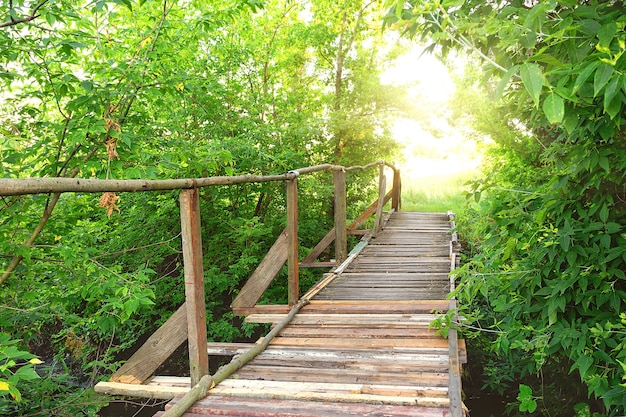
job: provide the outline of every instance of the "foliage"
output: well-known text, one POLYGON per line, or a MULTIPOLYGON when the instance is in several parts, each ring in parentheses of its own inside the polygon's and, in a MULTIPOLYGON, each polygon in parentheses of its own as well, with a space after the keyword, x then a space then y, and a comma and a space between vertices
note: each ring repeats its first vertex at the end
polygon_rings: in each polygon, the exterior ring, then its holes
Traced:
POLYGON ((21 350, 17 347, 18 341, 10 339, 10 335, 4 333, 0 333, 0 376, 0 393, 9 395, 18 402, 21 402, 22 395, 18 388, 19 383, 21 382, 40 378, 34 370, 34 365, 42 363, 36 356, 26 351, 21 350))
MULTIPOLYGON (((380 17, 374 3, 317 1, 311 4, 277 0, 266 1, 236 0, 227 2, 116 0, 35 2, 16 0, 0 2, 0 177, 133 178, 175 178, 241 174, 270 174, 324 162, 358 164, 393 157, 396 145, 389 139, 387 124, 396 104, 394 93, 381 87, 376 69, 385 56, 377 28, 380 17)), ((115 369, 127 349, 135 348, 138 338, 164 322, 183 301, 178 195, 174 191, 98 196, 73 194, 7 197, 0 200, 0 285, 0 330, 45 360, 40 384, 25 385, 18 413, 73 414, 73 405, 101 400, 88 388, 115 369), (46 395, 47 402, 26 401, 46 395)), ((225 341, 244 339, 257 331, 233 316, 228 309, 234 295, 258 264, 285 224, 284 186, 278 182, 206 189, 201 192, 207 311, 210 338, 225 341)), ((332 226, 332 201, 328 178, 313 177, 300 179, 300 226, 303 250, 312 247, 332 226)), ((350 175, 350 209, 372 198, 372 175, 350 175)), ((286 292, 279 281, 274 300, 286 292)))
POLYGON ((626 68, 623 3, 618 1, 507 1, 503 2, 410 0, 405 2, 391 2, 386 21, 408 35, 428 39, 443 56, 453 49, 464 49, 481 63, 481 85, 491 93, 490 108, 474 119, 479 127, 492 134, 496 149, 483 181, 475 184, 473 196, 482 203, 477 210, 482 221, 474 223, 472 236, 482 236, 472 259, 465 265, 459 295, 467 304, 485 302, 485 311, 477 311, 478 317, 492 316, 496 351, 511 360, 518 378, 540 373, 547 367, 577 373, 592 399, 590 410, 621 416, 626 408, 626 389, 621 385, 623 373, 620 364, 626 360, 620 314, 626 301, 626 237, 623 232, 626 218, 626 147, 623 110, 626 103, 624 75, 626 68), (494 127, 484 128, 488 120, 506 134, 500 135, 494 127))

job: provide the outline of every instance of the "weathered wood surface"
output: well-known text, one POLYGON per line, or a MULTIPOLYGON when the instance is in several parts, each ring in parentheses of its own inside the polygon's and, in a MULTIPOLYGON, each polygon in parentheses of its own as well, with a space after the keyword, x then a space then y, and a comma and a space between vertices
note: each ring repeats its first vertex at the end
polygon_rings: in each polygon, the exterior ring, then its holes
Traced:
MULTIPOLYGON (((421 407, 415 406, 402 406, 350 403, 324 402, 315 402, 292 400, 264 399, 256 399, 253 403, 244 398, 230 397, 218 395, 212 395, 200 401, 189 409, 187 417, 198 417, 210 415, 234 415, 242 417, 353 417, 357 416, 386 417, 390 416, 405 417, 449 417, 449 412, 444 408, 421 407)), ((160 413, 154 417, 160 417, 160 413)), ((177 402, 176 398, 172 403, 177 402)))
MULTIPOLYGON (((213 388, 208 397, 195 403, 184 416, 191 417, 206 415, 255 416, 421 416, 426 417, 457 416, 462 407, 450 401, 450 387, 460 387, 459 364, 467 361, 464 340, 457 340, 457 347, 451 346, 457 355, 451 355, 450 344, 429 327, 432 320, 455 306, 455 302, 446 298, 451 286, 449 275, 453 248, 447 215, 427 214, 408 214, 400 212, 392 215, 377 236, 373 238, 354 261, 342 269, 280 332, 267 348, 228 379, 213 388)), ((288 313, 284 306, 255 306, 239 309, 249 322, 279 323, 288 313)), ((189 379, 157 377, 150 382, 149 387, 169 385, 178 389, 189 386, 189 379)), ((237 356, 242 350, 237 346, 209 346, 209 351, 217 349, 237 356)), ((178 396, 168 406, 178 402, 178 396)))
POLYGON ((297 180, 295 179, 286 182, 286 189, 287 223, 286 232, 287 238, 288 268, 288 305, 294 305, 297 303, 299 296, 299 261, 298 256, 299 252, 298 227, 298 207, 297 180))
POLYGON ((198 189, 181 190, 180 197, 180 202, 182 246, 184 269, 187 321, 187 336, 191 378, 194 386, 204 375, 209 373, 208 358, 206 354, 207 346, 207 332, 204 277, 203 268, 200 206, 198 189))
POLYGON ((186 304, 183 304, 155 333, 151 335, 147 341, 132 355, 127 362, 123 365, 111 376, 110 381, 115 382, 129 384, 141 384, 149 378, 157 369, 187 338, 187 317, 186 304))
POLYGON ((390 217, 383 230, 370 240, 369 244, 358 259, 347 268, 344 273, 317 296, 317 300, 364 300, 445 299, 449 292, 450 252, 451 231, 447 214, 429 213, 415 213, 397 212, 390 217))
POLYGON ((333 172, 334 186, 334 220, 336 233, 335 246, 335 259, 340 263, 346 259, 348 253, 347 240, 347 221, 346 178, 346 174, 344 170, 338 170, 333 172))

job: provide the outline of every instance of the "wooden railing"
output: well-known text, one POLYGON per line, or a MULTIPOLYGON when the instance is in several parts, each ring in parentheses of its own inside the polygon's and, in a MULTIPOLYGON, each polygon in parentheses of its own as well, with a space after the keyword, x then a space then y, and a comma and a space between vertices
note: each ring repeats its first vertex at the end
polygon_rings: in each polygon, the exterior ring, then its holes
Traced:
POLYGON ((347 235, 362 233, 357 230, 369 217, 376 214, 373 228, 368 232, 374 234, 380 230, 384 205, 390 200, 392 209, 399 210, 401 206, 401 183, 399 169, 383 160, 363 166, 346 167, 328 164, 296 169, 280 175, 248 175, 166 180, 108 180, 65 178, 34 178, 0 179, 0 196, 76 192, 88 193, 109 192, 132 192, 180 189, 180 207, 185 289, 186 301, 111 378, 112 381, 140 384, 149 378, 154 372, 184 341, 188 339, 191 381, 194 386, 203 376, 209 374, 207 348, 207 331, 202 250, 199 188, 223 185, 282 181, 286 182, 287 226, 231 305, 235 311, 241 313, 254 306, 285 264, 288 264, 288 305, 294 305, 299 297, 299 267, 331 267, 339 265, 347 258, 347 235), (298 178, 302 175, 324 171, 332 172, 334 183, 334 226, 303 260, 299 263, 298 238, 298 178), (362 171, 374 167, 379 167, 379 198, 348 226, 347 224, 346 174, 352 171, 362 171), (314 262, 333 241, 335 242, 335 262, 314 262), (393 170, 393 188, 387 193, 386 188, 385 166, 393 170))

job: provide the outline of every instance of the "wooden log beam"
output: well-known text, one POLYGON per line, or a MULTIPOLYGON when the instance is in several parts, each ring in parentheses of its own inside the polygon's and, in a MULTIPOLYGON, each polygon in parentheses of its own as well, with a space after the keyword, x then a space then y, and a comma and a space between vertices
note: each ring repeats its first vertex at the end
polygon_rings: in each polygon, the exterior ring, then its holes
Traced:
POLYGON ((287 226, 288 282, 288 305, 295 305, 299 297, 299 283, 298 250, 299 245, 298 236, 298 204, 297 181, 295 178, 286 182, 287 218, 287 226))
POLYGON ((178 309, 156 332, 152 334, 144 344, 111 376, 110 381, 128 384, 143 384, 156 370, 187 338, 187 317, 186 304, 183 303, 178 309))
POLYGON ((400 171, 394 168, 393 172, 394 172, 393 182, 392 197, 392 208, 396 211, 401 211, 401 182, 400 171))
POLYGON ((128 397, 132 397, 154 399, 170 400, 178 395, 183 394, 189 391, 189 388, 181 387, 160 386, 138 385, 134 385, 118 382, 107 382, 103 381, 98 383, 94 388, 95 392, 112 396, 116 395, 128 397))
POLYGON ((347 229, 346 225, 347 221, 346 192, 346 172, 343 170, 333 171, 334 187, 334 203, 335 243, 335 257, 337 262, 340 263, 346 259, 347 255, 347 229))
POLYGON ((284 174, 265 176, 248 174, 236 176, 220 176, 200 178, 158 180, 111 180, 68 178, 8 178, 0 179, 0 196, 72 192, 90 193, 111 192, 133 192, 167 190, 200 188, 210 186, 283 181, 295 178, 296 173, 292 172, 284 174))
POLYGON ((375 223, 372 234, 375 235, 379 233, 382 229, 383 215, 382 217, 383 208, 386 203, 385 199, 386 185, 386 178, 384 174, 384 165, 379 165, 379 192, 378 205, 376 209, 376 214, 375 223))
POLYGON ((199 193, 198 189, 182 190, 180 198, 181 224, 186 303, 187 307, 187 320, 190 368, 190 374, 193 385, 197 384, 201 378, 209 373, 207 349, 207 333, 203 267, 199 193))
POLYGON ((60 177, 30 178, 0 178, 0 196, 73 192, 89 193, 112 192, 131 192, 190 189, 221 185, 283 181, 291 180, 299 175, 329 170, 345 169, 346 171, 359 170, 364 170, 377 165, 388 166, 394 169, 393 165, 381 161, 362 166, 344 167, 326 164, 296 169, 284 174, 272 175, 257 175, 247 174, 235 176, 221 176, 198 178, 155 180, 112 180, 90 179, 60 177))

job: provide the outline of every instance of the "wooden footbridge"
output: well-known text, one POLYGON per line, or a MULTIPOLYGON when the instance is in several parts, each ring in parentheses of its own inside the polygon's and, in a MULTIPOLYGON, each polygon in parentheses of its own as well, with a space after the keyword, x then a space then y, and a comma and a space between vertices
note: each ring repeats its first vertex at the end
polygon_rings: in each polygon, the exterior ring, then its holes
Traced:
MULTIPOLYGON (((117 181, 75 180, 71 183, 38 181, 20 184, 19 193, 80 191, 84 192, 137 191, 180 188, 186 301, 110 379, 95 386, 96 391, 109 394, 171 400, 164 411, 155 416, 341 416, 465 416, 461 395, 461 364, 466 361, 465 347, 453 327, 446 329, 447 339, 439 335, 429 326, 437 317, 450 312, 455 323, 456 301, 448 295, 454 287, 453 271, 457 263, 458 246, 452 213, 413 213, 400 211, 400 179, 398 169, 380 161, 363 167, 345 168, 325 164, 274 176, 215 177, 202 179, 159 181, 117 181), (260 181, 286 181, 287 227, 233 302, 232 309, 248 322, 271 323, 273 330, 254 344, 207 343, 198 192, 199 187, 260 181), (333 172, 335 192, 335 226, 302 261, 298 254, 297 213, 297 179, 299 175, 328 170, 333 172), (346 219, 346 172, 374 167, 379 166, 379 198, 348 226, 346 219), (189 341, 190 377, 154 376, 155 370, 185 341, 189 341), (288 266, 288 305, 257 305, 258 300, 286 262, 288 266), (307 293, 300 295, 298 272, 301 267, 331 268, 307 293), (233 360, 213 375, 209 375, 209 357, 213 355, 231 355, 233 360), (335 260, 328 262, 315 261, 332 242, 335 249, 335 260), (351 234, 363 237, 348 254, 346 237, 351 234), (387 193, 385 169, 393 169, 393 188, 387 193)), ((0 178, 0 195, 7 189, 0 178)))

